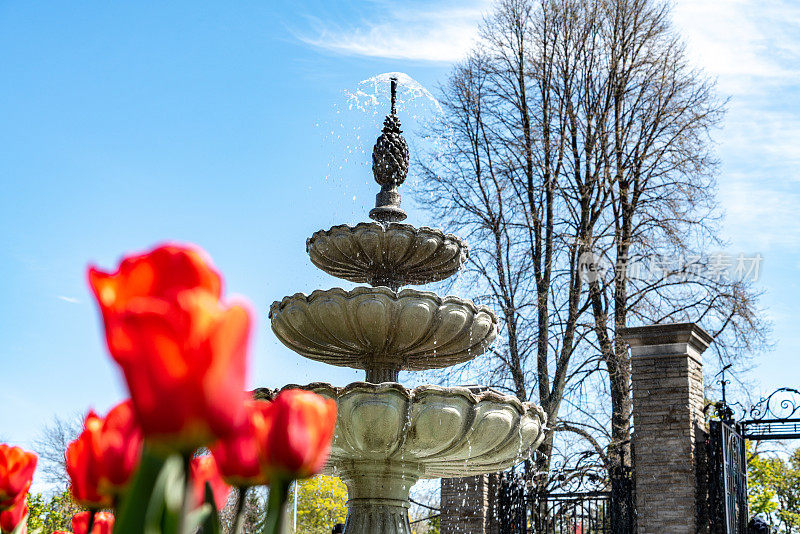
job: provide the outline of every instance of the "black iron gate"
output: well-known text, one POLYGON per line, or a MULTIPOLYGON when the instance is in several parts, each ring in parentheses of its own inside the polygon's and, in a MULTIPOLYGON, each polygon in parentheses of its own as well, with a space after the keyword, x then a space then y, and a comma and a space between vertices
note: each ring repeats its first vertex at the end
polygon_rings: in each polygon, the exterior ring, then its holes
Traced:
POLYGON ((715 533, 722 534, 745 534, 747 529, 748 513, 745 442, 738 424, 724 421, 711 421, 709 447, 711 474, 709 487, 712 506, 712 520, 715 533))
POLYGON ((512 476, 505 476, 500 483, 498 505, 500 534, 634 534, 635 515, 633 501, 633 486, 630 474, 613 478, 608 491, 564 492, 539 494, 527 490, 522 480, 512 476))
POLYGON ((779 388, 753 405, 748 411, 739 406, 741 415, 738 423, 734 422, 735 413, 733 407, 726 403, 725 387, 728 382, 724 376, 725 367, 720 382, 722 386, 722 401, 713 405, 720 420, 710 420, 709 461, 710 474, 709 483, 712 527, 714 532, 720 534, 745 534, 748 520, 747 467, 745 440, 771 440, 800 439, 800 391, 793 388, 779 388))

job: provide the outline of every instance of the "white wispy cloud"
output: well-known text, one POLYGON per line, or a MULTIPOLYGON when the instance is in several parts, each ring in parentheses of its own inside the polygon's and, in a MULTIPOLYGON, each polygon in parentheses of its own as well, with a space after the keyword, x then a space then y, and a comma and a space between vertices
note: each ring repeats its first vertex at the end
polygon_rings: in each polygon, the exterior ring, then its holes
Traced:
POLYGON ((452 62, 463 58, 469 50, 477 37, 479 24, 484 13, 491 5, 489 0, 470 0, 459 2, 442 2, 430 3, 408 2, 392 4, 381 4, 372 17, 340 23, 318 17, 308 17, 311 29, 293 32, 300 40, 312 46, 347 55, 441 62, 452 62))
POLYGON ((80 303, 80 300, 76 298, 60 295, 57 296, 58 299, 66 302, 75 304, 80 303))
POLYGON ((719 199, 726 212, 726 233, 735 246, 759 250, 800 248, 800 196, 798 168, 800 164, 800 73, 800 3, 781 0, 680 0, 674 5, 673 16, 677 29, 686 41, 690 60, 716 79, 721 96, 729 98, 728 111, 722 130, 717 133, 722 170, 719 180, 719 199))

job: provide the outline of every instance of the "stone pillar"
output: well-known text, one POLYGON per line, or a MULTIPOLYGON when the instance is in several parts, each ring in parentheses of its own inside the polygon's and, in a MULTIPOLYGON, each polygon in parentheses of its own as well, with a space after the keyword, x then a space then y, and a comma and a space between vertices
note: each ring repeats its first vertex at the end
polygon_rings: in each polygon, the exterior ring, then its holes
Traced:
POLYGON ((496 473, 476 476, 444 479, 441 480, 441 495, 440 499, 441 515, 440 534, 497 534, 499 530, 495 509, 497 501, 498 483, 499 478, 496 473))
POLYGON ((631 347, 633 410, 633 440, 638 534, 693 534, 697 532, 697 471, 698 457, 702 450, 697 444, 702 434, 704 397, 701 355, 712 341, 711 336, 692 322, 628 328, 618 333, 631 347))

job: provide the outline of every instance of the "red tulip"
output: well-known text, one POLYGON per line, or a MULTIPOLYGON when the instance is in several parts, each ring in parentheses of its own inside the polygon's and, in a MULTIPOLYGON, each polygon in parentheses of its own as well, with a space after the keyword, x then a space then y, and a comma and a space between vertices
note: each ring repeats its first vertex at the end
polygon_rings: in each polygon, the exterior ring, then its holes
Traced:
POLYGON ((234 435, 219 441, 212 450, 214 458, 225 481, 232 485, 241 487, 248 486, 266 485, 269 481, 267 471, 264 466, 266 442, 272 419, 271 403, 264 401, 258 401, 248 400, 246 404, 246 419, 234 435))
MULTIPOLYGON (((96 512, 91 534, 112 534, 115 520, 114 514, 107 512, 96 512)), ((72 519, 73 534, 87 534, 90 512, 86 511, 74 515, 72 519)))
POLYGON ((218 510, 222 510, 226 505, 231 489, 224 481, 218 469, 216 461, 212 455, 205 455, 193 458, 190 464, 192 488, 195 506, 199 506, 205 501, 205 496, 206 482, 210 485, 214 498, 215 504, 218 510))
POLYGON ((271 428, 269 432, 265 450, 267 466, 270 471, 285 479, 305 478, 314 475, 321 470, 328 458, 336 421, 337 406, 335 401, 305 390, 286 390, 281 392, 273 402, 271 428))
POLYGON ((86 507, 94 509, 110 507, 114 498, 123 492, 139 464, 142 448, 142 435, 134 416, 130 400, 121 403, 111 409, 104 420, 91 411, 87 414, 82 433, 68 447, 66 453, 66 468, 71 481, 71 490, 76 501, 86 507))
POLYGON ((20 448, 0 443, 0 511, 14 506, 19 499, 26 494, 30 486, 37 462, 37 456, 33 453, 27 452, 20 448))
POLYGON ((67 473, 70 479, 70 488, 74 500, 82 506, 92 509, 99 509, 112 507, 112 496, 100 493, 98 488, 99 482, 99 468, 95 452, 99 447, 99 435, 102 429, 102 419, 91 410, 87 415, 84 422, 84 428, 77 438, 68 445, 65 455, 67 473))
MULTIPOLYGON (((4 534, 11 533, 25 519, 28 514, 28 509, 24 493, 22 498, 18 500, 17 504, 7 510, 0 512, 0 531, 4 534)), ((22 534, 27 533, 27 524, 22 530, 22 534)))
POLYGON ((169 449, 187 453, 218 438, 232 434, 244 419, 246 355, 251 316, 246 308, 236 305, 228 306, 220 301, 220 278, 197 250, 166 245, 143 255, 124 260, 116 273, 106 274, 91 268, 89 277, 103 314, 109 350, 124 373, 138 419, 148 441, 169 449))

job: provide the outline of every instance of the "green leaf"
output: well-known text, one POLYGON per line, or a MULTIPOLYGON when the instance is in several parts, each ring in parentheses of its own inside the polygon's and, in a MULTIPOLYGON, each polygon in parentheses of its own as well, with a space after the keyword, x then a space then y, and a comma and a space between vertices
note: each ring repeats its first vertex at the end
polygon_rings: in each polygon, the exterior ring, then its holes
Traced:
POLYGON ((266 519, 262 529, 262 534, 283 534, 284 509, 288 493, 288 489, 292 480, 275 477, 270 484, 266 519))
MULTIPOLYGON (((206 523, 212 515, 215 506, 204 503, 204 504, 188 513, 185 520, 186 532, 198 532, 198 529, 205 529, 206 523)), ((209 534, 209 531, 203 530, 199 530, 200 533, 205 534, 209 534)), ((216 520, 217 532, 218 532, 219 524, 218 519, 216 520)))
POLYGON ((167 462, 167 459, 157 455, 145 447, 139 467, 127 493, 119 507, 115 522, 114 534, 142 534, 145 530, 145 520, 159 475, 167 462))
POLYGON ((158 476, 147 505, 143 533, 148 534, 164 534, 176 532, 185 488, 182 460, 177 456, 171 456, 165 462, 158 476))

